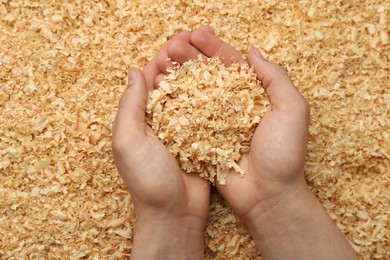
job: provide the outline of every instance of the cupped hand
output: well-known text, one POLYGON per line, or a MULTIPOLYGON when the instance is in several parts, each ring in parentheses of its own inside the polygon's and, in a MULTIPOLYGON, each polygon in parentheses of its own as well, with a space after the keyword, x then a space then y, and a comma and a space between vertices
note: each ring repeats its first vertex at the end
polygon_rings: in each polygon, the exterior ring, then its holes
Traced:
POLYGON ((257 128, 252 139, 249 152, 242 155, 238 163, 246 172, 245 176, 241 176, 232 170, 228 175, 225 185, 217 185, 218 190, 231 206, 238 216, 242 217, 246 221, 250 221, 254 209, 259 207, 266 211, 280 200, 305 186, 303 170, 305 161, 309 118, 309 110, 307 102, 296 89, 284 69, 280 66, 264 59, 257 49, 250 50, 247 60, 243 59, 242 54, 210 32, 202 30, 196 30, 191 35, 191 43, 206 56, 218 56, 223 60, 226 66, 230 65, 233 60, 253 66, 258 78, 262 83, 269 98, 271 104, 261 122, 257 128))
POLYGON ((141 258, 152 258, 156 255, 163 256, 166 251, 165 260, 175 253, 187 258, 197 258, 198 254, 203 254, 203 233, 208 214, 210 188, 208 182, 202 179, 197 175, 189 174, 182 171, 174 158, 167 149, 158 139, 151 128, 146 124, 145 115, 147 93, 157 87, 166 72, 167 67, 171 66, 173 61, 181 63, 197 57, 200 52, 190 44, 190 32, 183 31, 171 40, 147 66, 142 71, 133 67, 129 72, 128 87, 120 100, 118 112, 113 125, 113 153, 116 166, 132 197, 136 216, 136 235, 132 255, 141 258))

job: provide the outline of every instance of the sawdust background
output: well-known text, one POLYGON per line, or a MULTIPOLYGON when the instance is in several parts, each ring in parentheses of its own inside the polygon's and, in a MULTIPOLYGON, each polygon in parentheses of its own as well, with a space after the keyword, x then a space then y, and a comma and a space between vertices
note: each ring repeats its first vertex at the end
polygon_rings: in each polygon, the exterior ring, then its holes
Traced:
MULTIPOLYGON (((131 66, 143 67, 173 35, 184 29, 193 29, 205 23, 213 26, 220 37, 245 53, 251 45, 262 49, 267 58, 286 67, 295 84, 311 105, 311 117, 308 160, 305 173, 311 188, 363 259, 390 259, 389 234, 389 70, 390 50, 388 37, 389 19, 389 2, 384 0, 360 1, 342 0, 328 1, 164 1, 34 1, 14 1, 2 0, 0 6, 0 258, 87 258, 106 259, 123 258, 131 253, 134 219, 131 201, 115 169, 111 153, 111 125, 116 112, 119 97, 126 87, 126 71, 131 66)), ((219 196, 213 191, 209 222, 205 235, 206 259, 251 259, 260 257, 247 231, 219 196)))

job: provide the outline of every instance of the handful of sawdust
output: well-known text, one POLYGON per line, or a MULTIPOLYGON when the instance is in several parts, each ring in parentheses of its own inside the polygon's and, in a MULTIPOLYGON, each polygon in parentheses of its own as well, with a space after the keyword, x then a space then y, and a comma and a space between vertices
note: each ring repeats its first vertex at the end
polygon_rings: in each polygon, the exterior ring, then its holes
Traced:
POLYGON ((265 112, 268 100, 261 85, 252 69, 247 65, 232 64, 228 69, 218 58, 209 58, 205 63, 199 56, 198 60, 188 61, 181 66, 177 63, 168 71, 169 73, 161 83, 159 88, 150 93, 147 104, 147 122, 152 128, 158 137, 169 150, 177 160, 180 166, 185 172, 198 174, 203 178, 214 184, 215 177, 220 184, 224 184, 228 171, 232 168, 244 176, 244 172, 236 162, 240 159, 240 154, 248 151, 251 139, 256 127, 265 112))

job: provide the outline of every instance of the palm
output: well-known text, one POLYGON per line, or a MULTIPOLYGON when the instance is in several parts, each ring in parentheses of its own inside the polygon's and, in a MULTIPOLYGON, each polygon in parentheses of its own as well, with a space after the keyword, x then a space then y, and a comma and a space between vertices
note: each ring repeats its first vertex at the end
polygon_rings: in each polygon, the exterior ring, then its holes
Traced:
POLYGON ((219 191, 239 216, 245 216, 255 204, 282 192, 285 187, 299 177, 303 180, 303 168, 306 151, 308 120, 308 111, 307 104, 303 98, 296 90, 286 73, 280 66, 254 58, 258 55, 253 50, 248 54, 248 59, 244 59, 241 53, 217 37, 213 33, 197 30, 191 34, 191 43, 203 54, 210 57, 214 56, 219 57, 223 60, 226 66, 230 66, 232 60, 253 66, 259 80, 263 83, 272 105, 272 109, 267 112, 261 123, 257 128, 253 137, 249 152, 242 155, 238 164, 246 171, 244 178, 232 170, 228 175, 226 185, 216 185, 219 191))
POLYGON ((284 185, 289 183, 302 174, 305 155, 305 146, 303 141, 306 137, 306 129, 307 122, 297 122, 307 119, 292 115, 294 112, 286 112, 275 110, 270 110, 266 114, 261 123, 257 128, 251 143, 250 151, 241 157, 239 164, 247 174, 243 177, 234 172, 229 173, 226 186, 217 186, 220 192, 235 210, 238 215, 243 216, 250 211, 257 202, 262 201, 280 192, 284 185), (247 192, 239 192, 243 190, 247 192))
POLYGON ((132 169, 130 174, 125 174, 123 177, 129 188, 135 204, 149 205, 173 214, 178 214, 182 216, 186 214, 206 219, 207 218, 209 193, 208 192, 208 184, 197 176, 192 176, 185 173, 180 169, 176 161, 167 149, 157 138, 150 128, 146 126, 146 138, 138 141, 136 139, 131 145, 136 153, 132 153, 132 165, 127 166, 132 169))

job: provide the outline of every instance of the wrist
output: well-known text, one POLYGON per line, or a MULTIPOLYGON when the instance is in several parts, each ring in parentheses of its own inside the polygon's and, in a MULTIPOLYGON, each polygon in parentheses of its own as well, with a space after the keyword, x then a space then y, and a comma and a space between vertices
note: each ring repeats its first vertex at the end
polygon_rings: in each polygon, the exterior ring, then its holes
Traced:
POLYGON ((177 218, 158 217, 158 216, 137 218, 132 251, 132 259, 176 259, 180 258, 191 259, 203 259, 204 255, 204 235, 205 221, 193 216, 188 216, 177 218))
POLYGON ((315 203, 314 195, 310 191, 305 182, 289 190, 287 189, 283 192, 270 198, 265 201, 258 202, 244 218, 243 221, 251 233, 255 242, 264 240, 279 236, 281 236, 288 228, 297 223, 301 217, 301 210, 310 210, 310 203, 315 203))
POLYGON ((267 209, 263 204, 258 204, 248 215, 246 225, 251 233, 257 247, 261 252, 265 259, 357 259, 356 255, 352 248, 341 232, 337 228, 328 214, 321 204, 311 192, 306 184, 304 184, 293 190, 273 199, 271 207, 269 204, 267 209))

